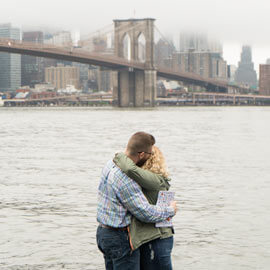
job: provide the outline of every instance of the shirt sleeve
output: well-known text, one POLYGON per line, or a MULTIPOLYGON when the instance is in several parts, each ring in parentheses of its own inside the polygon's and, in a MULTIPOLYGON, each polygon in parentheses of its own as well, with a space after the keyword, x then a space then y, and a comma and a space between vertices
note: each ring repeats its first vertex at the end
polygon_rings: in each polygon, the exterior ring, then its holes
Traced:
POLYGON ((169 206, 167 207, 163 207, 149 204, 138 184, 131 179, 127 178, 127 183, 123 184, 116 192, 117 196, 120 201, 128 211, 138 219, 143 222, 150 223, 155 223, 163 221, 170 217, 175 215, 173 208, 169 206))
POLYGON ((114 161, 117 166, 129 177, 136 181, 140 186, 146 190, 153 191, 157 191, 167 189, 169 188, 169 184, 167 183, 165 179, 162 175, 156 174, 146 170, 142 169, 139 167, 129 158, 123 153, 117 153, 114 158, 114 161))

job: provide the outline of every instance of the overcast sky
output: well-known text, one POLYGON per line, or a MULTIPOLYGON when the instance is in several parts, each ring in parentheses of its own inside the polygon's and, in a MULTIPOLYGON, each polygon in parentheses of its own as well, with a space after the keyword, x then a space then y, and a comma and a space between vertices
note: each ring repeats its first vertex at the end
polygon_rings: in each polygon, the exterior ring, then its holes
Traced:
POLYGON ((258 71, 258 63, 265 63, 266 58, 270 58, 270 35, 268 30, 270 23, 270 0, 264 0, 153 0, 67 0, 0 0, 1 5, 0 12, 0 23, 5 23, 10 22, 16 26, 35 30, 41 27, 59 28, 66 30, 79 30, 84 34, 90 33, 111 24, 113 19, 125 19, 133 17, 138 18, 152 17, 156 19, 156 25, 164 35, 172 35, 178 44, 179 31, 189 29, 201 31, 207 31, 208 35, 219 38, 224 43, 224 57, 228 64, 235 64, 239 61, 241 48, 242 44, 250 44, 253 48, 253 58, 258 71))

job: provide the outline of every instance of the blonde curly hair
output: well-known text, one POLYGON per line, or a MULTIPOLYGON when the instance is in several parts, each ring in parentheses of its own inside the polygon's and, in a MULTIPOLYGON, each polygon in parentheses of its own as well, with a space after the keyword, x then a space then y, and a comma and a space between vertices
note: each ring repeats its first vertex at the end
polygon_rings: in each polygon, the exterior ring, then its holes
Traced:
POLYGON ((152 150, 152 154, 142 167, 142 168, 150 171, 157 174, 161 174, 163 176, 167 178, 169 175, 165 161, 165 159, 162 153, 158 147, 154 146, 153 146, 152 150))

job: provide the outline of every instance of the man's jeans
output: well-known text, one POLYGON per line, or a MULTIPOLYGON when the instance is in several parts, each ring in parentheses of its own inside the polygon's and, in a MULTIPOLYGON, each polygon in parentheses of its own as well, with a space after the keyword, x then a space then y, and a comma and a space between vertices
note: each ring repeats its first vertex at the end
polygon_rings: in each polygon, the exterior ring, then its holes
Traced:
POLYGON ((130 247, 128 235, 128 231, 114 230, 109 228, 105 228, 98 226, 96 235, 97 243, 98 247, 103 254, 104 255, 106 270, 140 270, 140 253, 139 249, 132 252, 130 247))
POLYGON ((161 239, 157 239, 149 242, 145 244, 140 247, 141 265, 141 270, 172 270, 171 253, 173 246, 173 237, 168 237, 170 238, 161 239))

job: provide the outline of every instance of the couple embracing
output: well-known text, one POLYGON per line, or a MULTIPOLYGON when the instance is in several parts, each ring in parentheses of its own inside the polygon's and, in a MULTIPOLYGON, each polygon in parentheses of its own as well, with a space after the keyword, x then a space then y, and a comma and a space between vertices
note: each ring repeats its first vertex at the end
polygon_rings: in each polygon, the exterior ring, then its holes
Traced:
POLYGON ((106 270, 162 270, 172 270, 171 254, 173 243, 173 227, 156 227, 156 223, 162 222, 171 219, 176 213, 177 209, 176 202, 172 201, 168 206, 156 205, 158 197, 159 191, 166 191, 170 188, 169 180, 164 158, 160 150, 155 145, 155 138, 150 134, 143 132, 137 132, 129 139, 125 153, 117 153, 114 158, 107 163, 103 169, 98 191, 98 199, 97 220, 99 224, 96 235, 98 248, 103 254, 105 262, 106 270))

